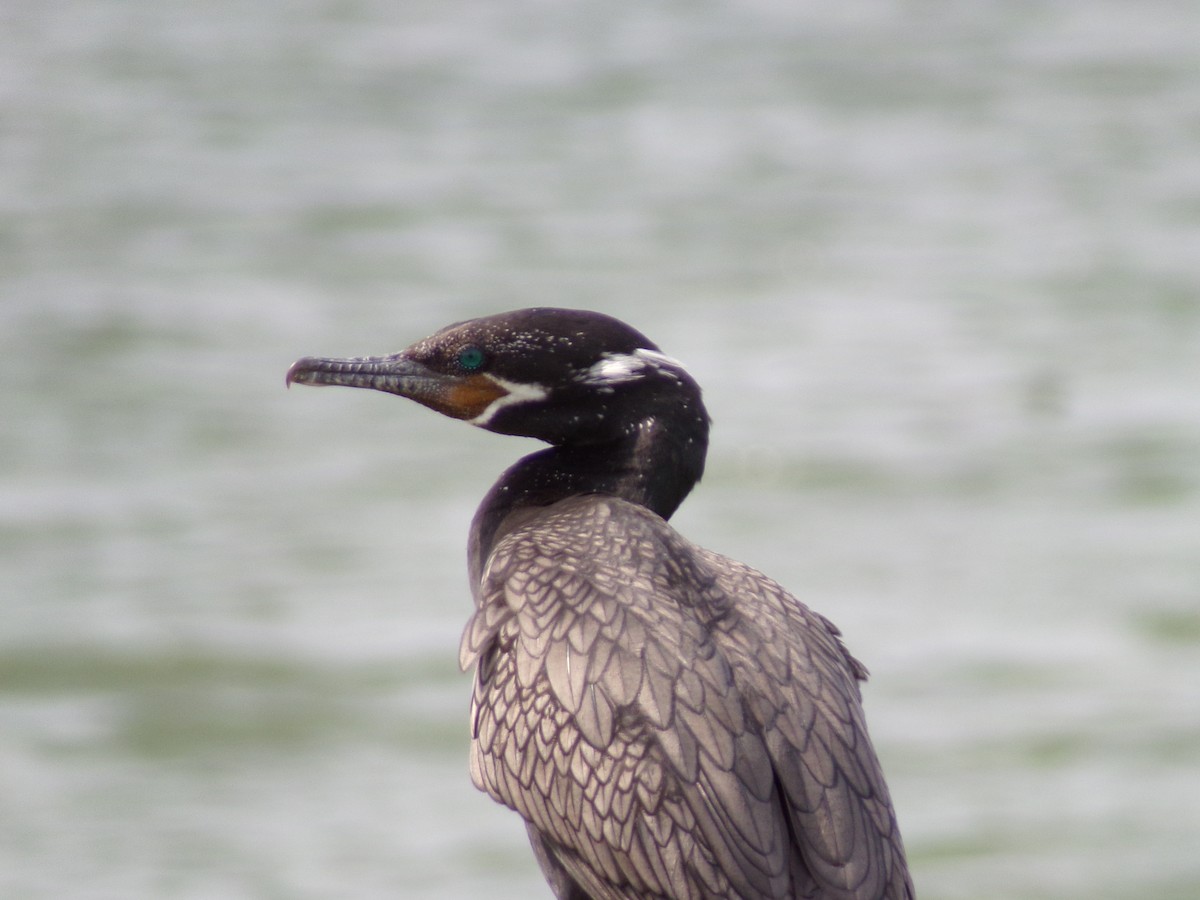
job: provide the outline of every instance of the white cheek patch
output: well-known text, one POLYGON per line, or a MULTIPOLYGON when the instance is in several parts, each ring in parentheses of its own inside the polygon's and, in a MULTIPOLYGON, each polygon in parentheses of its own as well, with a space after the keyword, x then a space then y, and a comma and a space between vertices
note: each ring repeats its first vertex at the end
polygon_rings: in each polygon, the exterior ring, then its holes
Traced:
POLYGON ((604 357, 585 372, 582 379, 583 383, 602 387, 626 383, 641 378, 653 370, 673 377, 675 371, 682 371, 686 368, 677 360, 659 352, 645 349, 639 349, 630 354, 611 354, 604 357))
POLYGON ((536 402, 546 399, 549 393, 546 388, 538 384, 514 382, 492 375, 487 376, 507 392, 490 403, 481 413, 467 421, 472 425, 486 427, 499 411, 507 407, 536 402))

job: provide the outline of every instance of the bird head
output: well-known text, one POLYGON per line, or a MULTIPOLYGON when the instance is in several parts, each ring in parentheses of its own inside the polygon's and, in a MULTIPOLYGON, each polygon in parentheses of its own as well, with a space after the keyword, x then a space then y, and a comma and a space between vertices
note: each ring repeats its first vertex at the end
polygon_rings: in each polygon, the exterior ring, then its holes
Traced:
POLYGON ((698 387, 679 362, 665 355, 646 336, 615 318, 590 311, 534 307, 453 324, 395 354, 377 357, 300 359, 288 370, 287 383, 368 388, 404 396, 446 415, 498 433, 528 436, 559 445, 597 444, 630 433, 650 417, 674 417, 691 409, 694 419, 708 426, 698 387))

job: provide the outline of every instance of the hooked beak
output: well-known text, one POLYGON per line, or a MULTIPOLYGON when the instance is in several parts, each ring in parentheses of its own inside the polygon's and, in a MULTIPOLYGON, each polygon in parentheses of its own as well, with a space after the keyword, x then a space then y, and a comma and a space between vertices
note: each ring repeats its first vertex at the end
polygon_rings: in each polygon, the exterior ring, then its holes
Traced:
POLYGON ((471 420, 479 416, 493 403, 508 394, 507 389, 485 374, 461 375, 438 372, 411 358, 404 352, 384 357, 340 358, 305 357, 293 363, 286 376, 287 387, 294 383, 321 386, 331 385, 373 389, 406 397, 452 418, 471 420))

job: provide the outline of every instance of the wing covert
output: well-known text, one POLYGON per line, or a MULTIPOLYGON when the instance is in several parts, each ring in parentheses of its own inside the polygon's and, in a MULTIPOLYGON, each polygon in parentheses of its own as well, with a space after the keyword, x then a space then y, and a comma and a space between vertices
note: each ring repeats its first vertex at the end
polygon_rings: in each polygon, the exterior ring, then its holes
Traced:
POLYGON ((690 546, 657 516, 624 501, 590 496, 561 501, 531 524, 523 524, 499 538, 483 574, 476 611, 463 634, 461 663, 478 666, 473 700, 472 776, 478 786, 526 817, 549 880, 556 881, 547 859, 593 897, 789 897, 819 885, 832 897, 876 897, 877 874, 861 865, 895 823, 862 720, 853 663, 828 625, 748 566, 722 571, 725 559, 690 546))

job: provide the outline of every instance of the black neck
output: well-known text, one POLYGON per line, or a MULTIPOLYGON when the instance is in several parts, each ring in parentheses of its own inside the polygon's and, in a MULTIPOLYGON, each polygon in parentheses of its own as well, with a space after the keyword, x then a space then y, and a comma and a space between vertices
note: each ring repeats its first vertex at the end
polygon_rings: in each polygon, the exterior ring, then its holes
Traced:
POLYGON ((702 475, 707 446, 708 420, 702 407, 690 410, 691 420, 682 422, 665 417, 648 417, 612 441, 576 446, 554 446, 522 458, 502 475, 481 503, 472 523, 469 547, 469 564, 473 588, 477 585, 485 563, 504 520, 518 509, 548 505, 571 496, 593 493, 617 497, 645 507, 667 520, 675 511, 702 475))

